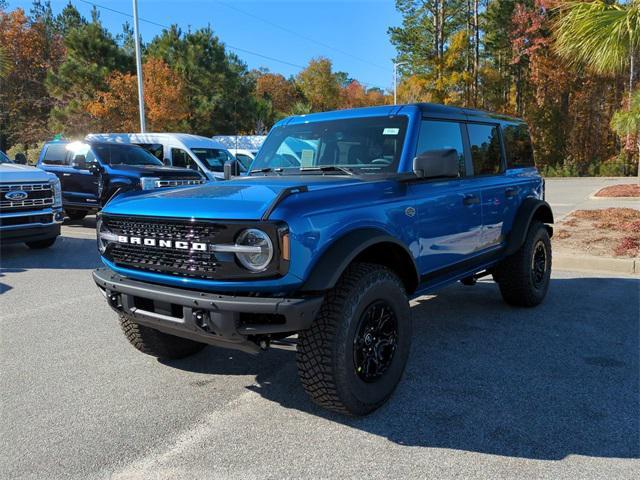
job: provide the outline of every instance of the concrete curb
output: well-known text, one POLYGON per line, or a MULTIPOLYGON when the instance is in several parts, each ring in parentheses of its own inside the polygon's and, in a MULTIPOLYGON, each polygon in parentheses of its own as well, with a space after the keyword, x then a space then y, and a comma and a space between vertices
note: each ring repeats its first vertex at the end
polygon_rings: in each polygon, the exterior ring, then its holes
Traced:
POLYGON ((632 275, 640 275, 640 259, 634 258, 622 258, 602 257, 590 255, 577 255, 553 252, 553 268, 561 270, 581 270, 594 271, 632 275))
POLYGON ((624 202, 636 202, 640 203, 640 197, 598 197, 593 194, 589 196, 589 200, 605 201, 607 200, 612 201, 619 202, 617 201, 624 202))

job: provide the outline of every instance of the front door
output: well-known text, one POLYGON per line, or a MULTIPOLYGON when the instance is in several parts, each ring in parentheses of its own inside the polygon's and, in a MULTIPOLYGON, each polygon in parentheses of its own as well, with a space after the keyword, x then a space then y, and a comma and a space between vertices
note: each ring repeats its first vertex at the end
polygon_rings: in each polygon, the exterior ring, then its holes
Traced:
POLYGON ((95 162, 97 161, 91 149, 87 151, 77 152, 69 151, 62 176, 62 188, 65 200, 68 204, 81 206, 98 207, 99 174, 94 173, 87 169, 73 168, 74 161, 78 155, 84 155, 87 163, 95 162))
POLYGON ((469 183, 466 176, 467 169, 463 136, 463 125, 455 121, 439 120, 423 120, 416 155, 429 150, 454 149, 458 152, 460 171, 458 178, 419 181, 410 185, 411 195, 415 200, 417 221, 416 228, 419 234, 418 257, 418 264, 422 275, 434 272, 472 257, 478 248, 478 240, 482 227, 481 192, 474 185, 469 183))

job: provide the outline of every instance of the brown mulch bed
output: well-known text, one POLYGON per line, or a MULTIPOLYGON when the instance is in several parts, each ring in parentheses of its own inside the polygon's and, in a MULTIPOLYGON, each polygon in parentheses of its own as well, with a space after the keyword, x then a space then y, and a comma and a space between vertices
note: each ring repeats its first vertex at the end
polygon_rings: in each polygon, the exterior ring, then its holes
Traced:
POLYGON ((602 188, 594 195, 597 197, 640 197, 640 184, 621 184, 619 185, 614 185, 602 188))
POLYGON ((629 208, 608 208, 599 210, 577 210, 562 221, 555 225, 555 232, 553 237, 554 247, 568 253, 623 257, 629 258, 640 257, 640 210, 629 208))

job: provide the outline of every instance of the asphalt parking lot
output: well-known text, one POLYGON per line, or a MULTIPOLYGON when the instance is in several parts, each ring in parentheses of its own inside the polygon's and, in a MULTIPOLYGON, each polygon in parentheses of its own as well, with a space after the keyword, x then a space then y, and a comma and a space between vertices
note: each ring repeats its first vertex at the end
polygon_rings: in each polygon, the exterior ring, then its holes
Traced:
POLYGON ((188 359, 163 363, 134 351, 120 332, 116 320, 89 277, 97 262, 93 216, 81 222, 63 226, 63 236, 50 251, 32 251, 21 245, 3 248, 0 287, 1 334, 0 355, 2 410, 0 468, 3 478, 93 479, 110 478, 457 478, 635 478, 640 464, 639 279, 556 271, 546 303, 537 309, 521 310, 503 305, 496 286, 488 280, 473 287, 453 286, 434 296, 413 301, 414 336, 411 356, 404 380, 389 403, 367 418, 353 419, 327 413, 310 404, 297 380, 293 348, 281 346, 257 357, 211 347, 188 359))

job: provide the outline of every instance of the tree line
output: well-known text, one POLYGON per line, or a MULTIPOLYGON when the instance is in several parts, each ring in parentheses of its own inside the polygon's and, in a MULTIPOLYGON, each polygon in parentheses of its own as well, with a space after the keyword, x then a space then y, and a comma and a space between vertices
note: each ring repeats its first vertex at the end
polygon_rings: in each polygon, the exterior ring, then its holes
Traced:
MULTIPOLYGON (((89 132, 117 132, 138 131, 137 79, 134 58, 134 35, 130 23, 124 23, 121 33, 114 35, 105 28, 95 7, 89 19, 83 17, 70 1, 59 14, 54 15, 49 1, 36 0, 28 13, 19 8, 9 11, 6 1, 0 0, 0 149, 5 150, 16 144, 25 149, 53 136, 80 137, 89 132)), ((147 127, 148 131, 183 131, 202 135, 266 133, 276 121, 288 115, 335 109, 385 104, 385 93, 379 88, 367 88, 344 72, 334 71, 331 60, 321 57, 312 59, 306 68, 290 78, 263 69, 251 71, 237 55, 228 51, 210 26, 184 32, 174 24, 143 45, 143 78, 147 127)))
MULTIPOLYGON (((482 109, 526 118, 532 131, 538 166, 550 175, 626 175, 637 173, 640 93, 635 86, 638 68, 636 57, 640 41, 640 0, 396 0, 396 7, 402 17, 401 24, 388 28, 389 39, 396 48, 400 77, 397 101, 404 103, 427 101, 482 109)), ((0 150, 16 145, 27 148, 58 134, 76 138, 90 132, 138 131, 134 35, 128 22, 117 35, 106 30, 95 7, 88 20, 70 3, 55 16, 48 1, 36 0, 28 13, 19 8, 9 11, 5 0, 0 0, 0 150)), ((143 45, 143 71, 147 125, 149 131, 183 131, 202 135, 266 133, 276 121, 288 115, 393 103, 391 92, 364 86, 345 72, 335 71, 329 58, 315 57, 296 75, 288 77, 264 69, 250 70, 238 56, 228 50, 210 27, 184 31, 174 24, 143 45)))
POLYGON ((630 174, 634 172, 638 146, 635 141, 640 115, 640 93, 634 103, 628 99, 633 94, 637 74, 633 67, 640 35, 640 18, 637 0, 619 2, 612 0, 396 0, 396 7, 403 17, 401 26, 389 28, 390 37, 397 50, 403 79, 399 89, 399 102, 428 101, 475 107, 525 118, 530 125, 536 148, 536 161, 547 173, 571 175, 598 174, 630 174))

